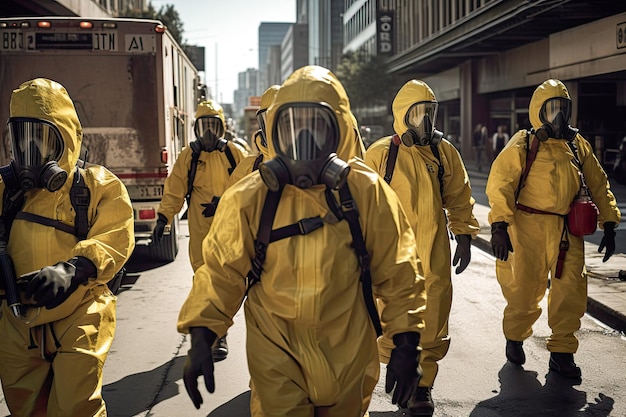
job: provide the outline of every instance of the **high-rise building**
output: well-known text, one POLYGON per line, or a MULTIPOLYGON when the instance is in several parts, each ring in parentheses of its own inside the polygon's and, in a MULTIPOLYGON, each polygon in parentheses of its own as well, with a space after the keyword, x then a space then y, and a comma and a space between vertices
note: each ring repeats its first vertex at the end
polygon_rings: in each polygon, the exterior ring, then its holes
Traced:
POLYGON ((238 88, 234 92, 233 114, 233 118, 237 118, 243 114, 243 109, 249 105, 250 97, 257 96, 259 71, 255 68, 248 68, 246 71, 238 73, 238 88))
POLYGON ((308 64, 319 65, 335 71, 340 62, 343 51, 343 22, 344 0, 308 0, 306 6, 308 10, 307 15, 307 19, 309 36, 308 45, 309 51, 308 64))
POLYGON ((272 56, 272 60, 269 59, 272 45, 280 47, 287 32, 293 23, 281 22, 262 22, 259 27, 258 33, 259 75, 259 81, 257 88, 256 95, 260 95, 271 85, 275 83, 271 81, 276 79, 275 75, 270 76, 270 72, 272 72, 280 77, 280 53, 276 54, 276 50, 272 56))

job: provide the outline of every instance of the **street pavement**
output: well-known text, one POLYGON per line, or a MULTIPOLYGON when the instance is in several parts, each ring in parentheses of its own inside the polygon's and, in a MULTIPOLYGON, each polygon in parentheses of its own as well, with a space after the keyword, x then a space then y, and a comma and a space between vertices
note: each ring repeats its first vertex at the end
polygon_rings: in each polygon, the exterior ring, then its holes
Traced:
MULTIPOLYGON (((622 221, 616 231, 616 252, 605 264, 601 261, 605 253, 598 253, 598 244, 603 232, 598 230, 595 234, 585 237, 585 257, 588 276, 588 313, 616 330, 626 333, 626 191, 626 185, 619 184, 613 179, 609 177, 611 188, 622 214, 622 221)), ((488 221, 489 205, 476 203, 474 207, 474 214, 480 225, 481 231, 475 244, 483 250, 492 253, 490 242, 490 225, 488 221)), ((477 183, 484 184, 489 175, 485 172, 478 172, 472 165, 474 161, 469 161, 466 166, 471 183, 477 183)), ((484 188, 479 191, 472 189, 482 193, 484 188)), ((476 193, 474 197, 478 200, 476 193)), ((482 197, 480 200, 485 201, 482 197)))

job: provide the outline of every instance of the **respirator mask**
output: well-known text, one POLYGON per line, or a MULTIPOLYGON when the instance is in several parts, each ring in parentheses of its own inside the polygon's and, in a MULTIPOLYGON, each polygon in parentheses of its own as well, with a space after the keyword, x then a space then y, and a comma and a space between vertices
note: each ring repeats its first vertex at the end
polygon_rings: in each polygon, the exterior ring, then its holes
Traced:
POLYGON ((288 103, 277 110, 271 137, 276 151, 276 157, 260 165, 259 170, 261 177, 271 191, 276 191, 286 184, 291 184, 304 189, 317 184, 324 184, 333 189, 339 189, 345 182, 350 169, 347 163, 337 157, 336 153, 339 142, 339 127, 333 110, 325 103, 288 103))
POLYGON ((409 147, 414 145, 421 146, 438 145, 444 134, 434 128, 438 106, 437 102, 428 101, 426 102, 418 102, 411 106, 405 116, 405 123, 408 127, 408 130, 402 134, 401 139, 404 144, 409 147))
POLYGON ((224 126, 221 119, 219 117, 209 116, 203 116, 196 119, 194 126, 194 133, 198 142, 202 145, 202 149, 208 152, 212 152, 214 150, 224 151, 223 150, 228 142, 223 138, 224 133, 224 126))
POLYGON ((557 97, 546 100, 542 106, 539 115, 539 120, 543 123, 541 127, 537 128, 535 132, 536 137, 541 141, 545 141, 550 138, 561 139, 565 139, 569 141, 573 140, 579 129, 572 128, 569 124, 571 116, 572 104, 570 99, 563 97, 557 97))
POLYGON ((11 117, 8 122, 8 129, 13 159, 9 165, 0 167, 0 174, 8 188, 20 188, 25 191, 37 188, 44 188, 51 192, 55 192, 61 188, 67 179, 68 173, 59 167, 58 163, 64 151, 64 142, 60 133, 56 126, 47 121, 39 119, 18 117, 11 117))

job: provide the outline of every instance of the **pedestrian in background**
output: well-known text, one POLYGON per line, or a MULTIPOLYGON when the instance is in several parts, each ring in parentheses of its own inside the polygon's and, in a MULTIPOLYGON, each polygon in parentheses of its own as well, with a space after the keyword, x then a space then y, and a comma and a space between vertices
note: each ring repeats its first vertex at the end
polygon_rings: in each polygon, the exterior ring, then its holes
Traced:
POLYGON ((380 370, 376 342, 378 316, 373 302, 373 295, 388 301, 381 315, 385 335, 393 339, 395 344, 387 370, 385 387, 387 392, 393 391, 392 401, 404 407, 419 378, 419 342, 424 306, 424 279, 418 274, 414 235, 394 191, 357 158, 352 158, 362 145, 344 88, 331 71, 318 66, 306 66, 294 72, 282 85, 268 111, 269 153, 275 156, 226 191, 216 213, 216 223, 203 243, 204 265, 198 269, 191 291, 180 312, 177 330, 191 335, 191 347, 184 367, 183 378, 188 393, 197 409, 203 401, 198 388, 198 377, 203 376, 207 390, 212 393, 216 388, 210 347, 215 339, 226 332, 243 301, 246 319, 248 363, 251 380, 251 416, 361 416, 366 414, 380 370), (367 255, 357 256, 353 245, 366 248, 367 255), (362 239, 354 237, 351 227, 358 227, 362 239), (276 237, 266 246, 270 234, 276 237), (364 256, 370 261, 361 265, 364 256))
MULTIPOLYGON (((390 184, 399 197, 416 237, 417 253, 422 265, 427 295, 426 303, 425 326, 420 339, 422 350, 420 361, 423 372, 418 388, 409 402, 409 409, 414 416, 432 416, 434 408, 431 392, 438 370, 438 362, 446 356, 450 342, 448 323, 452 299, 450 230, 456 238, 457 245, 452 264, 457 265, 456 274, 462 273, 471 261, 471 240, 476 237, 480 229, 478 222, 473 214, 474 200, 471 195, 471 185, 462 159, 456 148, 435 127, 438 103, 432 89, 422 80, 409 80, 397 93, 392 103, 394 135, 377 141, 366 151, 365 162, 390 184)), ((386 363, 389 359, 389 352, 393 345, 390 339, 384 336, 379 340, 381 362, 386 363)))
MULTIPOLYGON (((580 320, 587 308, 587 281, 583 237, 571 230, 580 220, 573 217, 573 203, 585 184, 599 212, 596 224, 605 231, 598 252, 606 249, 603 261, 606 262, 615 251, 615 229, 620 222, 621 216, 605 173, 596 157, 590 144, 571 126, 572 100, 566 87, 560 80, 550 79, 538 86, 531 97, 529 115, 533 131, 519 130, 493 163, 486 188, 490 206, 489 220, 491 224, 492 246, 496 260, 497 278, 507 303, 502 323, 506 344, 506 358, 517 366, 526 363, 523 342, 532 335, 532 327, 541 314, 540 303, 548 289, 548 323, 552 331, 547 340, 547 347, 550 352, 549 369, 569 378, 580 379, 581 371, 573 359, 580 343, 574 334, 580 327, 580 320)), ((592 230, 596 228, 595 217, 590 215, 592 230)))
POLYGON ((107 285, 131 255, 135 245, 133 211, 125 185, 106 168, 96 165, 78 168, 82 129, 73 102, 63 86, 49 79, 39 78, 22 83, 11 95, 8 135, 12 151, 11 164, 1 168, 0 193, 5 196, 0 224, 2 271, 0 286, 2 309, 0 316, 0 379, 7 404, 12 416, 106 416, 106 406, 101 393, 104 364, 114 338, 116 322, 116 298, 107 285), (75 223, 80 221, 74 211, 73 183, 80 176, 89 192, 86 212, 87 237, 82 239, 73 234, 75 223), (9 308, 9 286, 16 286, 15 277, 20 277, 17 304, 9 308), (11 199, 24 204, 11 207, 11 199))
POLYGON ((493 150, 493 160, 495 160, 499 154, 504 148, 510 139, 509 135, 506 131, 506 125, 500 125, 497 128, 497 132, 493 136, 492 140, 493 150))
POLYGON ((485 140, 487 136, 487 128, 481 124, 477 124, 474 130, 472 138, 473 143, 472 144, 474 151, 475 163, 475 167, 480 173, 482 170, 482 162, 484 151, 485 144, 485 140))
MULTIPOLYGON (((210 99, 199 103, 195 114, 194 131, 196 139, 183 149, 164 185, 163 195, 158 210, 158 219, 153 234, 153 240, 158 241, 162 238, 165 228, 181 210, 187 200, 189 231, 189 255, 194 274, 202 264, 202 242, 212 225, 214 214, 220 199, 227 187, 230 175, 236 167, 248 154, 243 148, 233 142, 224 139, 226 128, 223 109, 216 101, 210 99)), ((217 343, 214 354, 215 360, 224 360, 229 351, 225 334, 217 343)))

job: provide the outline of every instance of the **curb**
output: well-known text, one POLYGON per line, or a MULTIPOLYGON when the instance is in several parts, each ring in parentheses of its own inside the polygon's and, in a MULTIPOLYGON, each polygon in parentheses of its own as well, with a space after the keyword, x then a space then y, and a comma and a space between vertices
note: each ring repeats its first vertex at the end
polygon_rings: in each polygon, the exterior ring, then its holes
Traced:
MULTIPOLYGON (((587 314, 616 330, 626 334, 626 315, 612 308, 606 304, 591 296, 587 296, 587 314)), ((601 280, 605 282, 613 281, 617 282, 616 280, 608 278, 603 275, 588 271, 588 285, 601 288, 605 288, 608 290, 601 293, 611 297, 610 287, 597 284, 590 280, 601 280)), ((492 251, 490 242, 484 234, 479 234, 476 239, 472 242, 472 245, 491 255, 492 251)))

